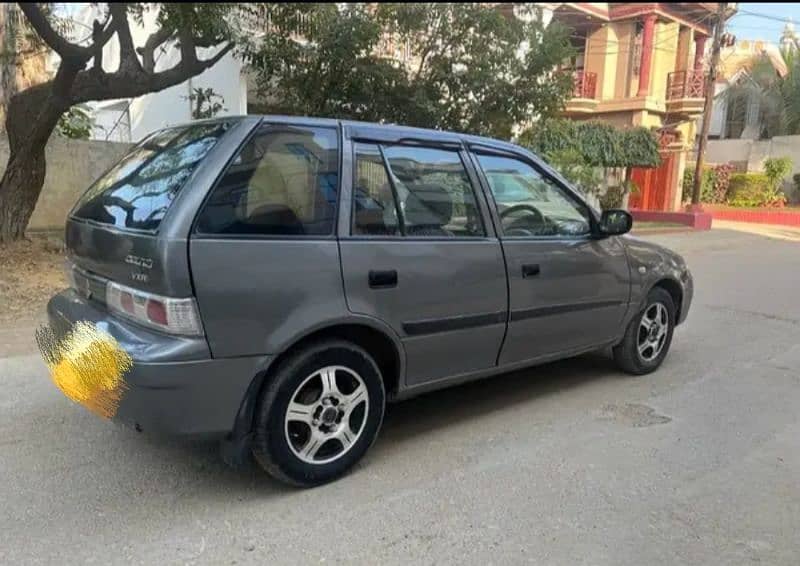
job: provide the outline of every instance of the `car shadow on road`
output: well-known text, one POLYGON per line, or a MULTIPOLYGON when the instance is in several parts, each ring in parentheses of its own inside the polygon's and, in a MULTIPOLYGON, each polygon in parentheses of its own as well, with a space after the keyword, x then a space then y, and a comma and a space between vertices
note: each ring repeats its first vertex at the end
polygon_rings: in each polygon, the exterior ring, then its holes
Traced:
POLYGON ((399 442, 411 441, 417 436, 464 422, 474 420, 498 411, 506 411, 516 405, 534 402, 538 399, 614 375, 618 371, 610 357, 597 353, 577 357, 515 371, 440 390, 388 406, 381 436, 381 444, 395 444, 399 442))
MULTIPOLYGON (((191 487, 194 493, 204 493, 204 500, 261 499, 290 494, 297 491, 272 480, 254 464, 244 468, 232 469, 221 460, 218 441, 190 440, 160 437, 137 433, 123 426, 110 427, 89 413, 77 414, 71 412, 78 408, 60 404, 56 406, 38 407, 52 418, 66 422, 61 453, 66 460, 65 467, 75 469, 87 465, 97 465, 116 478, 118 485, 129 486, 130 492, 146 493, 152 490, 161 490, 165 483, 191 487), (88 444, 78 431, 89 432, 95 439, 88 444), (113 458, 108 458, 110 450, 114 453, 113 458), (73 453, 75 462, 70 463, 73 453)), ((380 438, 362 466, 358 466, 355 476, 372 468, 370 463, 404 456, 402 446, 426 435, 526 403, 535 412, 537 400, 565 390, 580 387, 605 378, 618 379, 613 363, 607 356, 592 354, 510 373, 430 393, 395 404, 389 405, 380 438)), ((36 412, 26 416, 35 420, 43 420, 45 414, 36 412)), ((34 446, 36 450, 49 448, 44 444, 34 446)))
MULTIPOLYGON (((610 357, 600 354, 591 354, 517 371, 432 392, 388 406, 379 442, 373 448, 370 460, 396 457, 398 445, 414 441, 417 437, 497 412, 507 410, 516 405, 529 403, 534 411, 536 400, 565 390, 582 386, 606 378, 618 379, 619 375, 610 357)), ((221 461, 217 442, 194 442, 149 438, 145 437, 134 446, 136 450, 155 450, 177 467, 185 465, 191 468, 191 473, 207 475, 211 482, 225 484, 230 488, 252 486, 259 482, 264 490, 264 474, 254 464, 243 469, 233 470, 221 461), (141 443, 152 444, 149 448, 142 447, 141 443)), ((277 493, 288 489, 277 482, 267 480, 277 493)))

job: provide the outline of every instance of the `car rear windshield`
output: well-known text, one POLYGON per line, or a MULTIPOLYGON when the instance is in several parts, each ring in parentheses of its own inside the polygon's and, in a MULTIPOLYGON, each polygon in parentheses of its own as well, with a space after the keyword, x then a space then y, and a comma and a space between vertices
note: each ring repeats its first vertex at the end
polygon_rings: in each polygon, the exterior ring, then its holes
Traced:
POLYGON ((96 181, 80 199, 73 210, 73 216, 121 228, 144 230, 156 230, 172 202, 194 169, 229 128, 230 122, 212 122, 167 129, 155 133, 134 148, 113 167, 96 181))

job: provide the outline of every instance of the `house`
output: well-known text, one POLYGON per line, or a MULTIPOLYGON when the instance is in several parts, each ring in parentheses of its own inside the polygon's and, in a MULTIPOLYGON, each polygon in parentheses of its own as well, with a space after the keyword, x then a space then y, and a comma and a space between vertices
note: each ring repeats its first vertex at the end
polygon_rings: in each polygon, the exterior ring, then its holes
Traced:
MULTIPOLYGON (((576 120, 595 119, 605 121, 619 127, 644 126, 658 131, 662 149, 662 164, 659 168, 635 170, 632 178, 639 188, 630 198, 631 208, 671 211, 679 208, 682 201, 681 181, 689 152, 695 140, 696 120, 703 108, 706 71, 706 53, 718 7, 718 3, 562 3, 553 8, 552 19, 570 26, 574 31, 573 41, 580 53, 570 64, 574 79, 574 96, 566 105, 565 115, 576 120)), ((730 3, 726 17, 736 12, 736 3, 730 3)))
POLYGON ((721 55, 721 64, 715 91, 715 99, 709 131, 709 139, 760 139, 769 133, 764 128, 764 110, 761 106, 761 98, 757 94, 759 86, 752 74, 753 67, 760 61, 767 61, 774 71, 776 77, 784 77, 789 73, 783 54, 796 51, 798 47, 798 39, 792 23, 787 23, 778 44, 760 40, 744 40, 737 42, 734 46, 723 49, 721 55), (749 84, 754 88, 748 89, 732 89, 731 87, 749 84))

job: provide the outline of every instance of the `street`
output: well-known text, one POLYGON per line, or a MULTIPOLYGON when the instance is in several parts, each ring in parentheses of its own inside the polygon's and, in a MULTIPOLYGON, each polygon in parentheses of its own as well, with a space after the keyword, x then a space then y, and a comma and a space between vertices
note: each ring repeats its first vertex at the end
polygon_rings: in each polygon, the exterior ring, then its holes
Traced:
POLYGON ((235 471, 222 464, 216 443, 153 438, 107 423, 67 400, 48 379, 45 366, 31 344, 0 360, 0 564, 90 563, 105 564, 330 564, 742 564, 798 564, 800 550, 800 238, 777 239, 726 230, 706 232, 645 236, 682 252, 695 276, 696 294, 687 322, 676 330, 670 354, 658 372, 638 378, 619 373, 606 355, 589 355, 451 389, 390 406, 381 436, 360 466, 342 480, 313 490, 296 490, 279 485, 257 469, 235 471))

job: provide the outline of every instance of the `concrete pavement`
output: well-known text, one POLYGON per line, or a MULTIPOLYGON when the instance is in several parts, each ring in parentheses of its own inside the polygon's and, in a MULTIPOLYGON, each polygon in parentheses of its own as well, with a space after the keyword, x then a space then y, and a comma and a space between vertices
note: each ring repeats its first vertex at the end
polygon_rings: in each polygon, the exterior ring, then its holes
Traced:
POLYGON ((687 322, 677 330, 670 355, 658 373, 637 379, 619 373, 605 356, 587 356, 428 395, 390 408, 381 437, 355 472, 333 484, 304 492, 283 487, 256 470, 237 472, 224 467, 213 444, 149 438, 105 423, 67 400, 52 386, 38 357, 27 353, 0 360, 0 563, 196 564, 449 564, 738 564, 742 563, 797 564, 800 559, 800 251, 798 243, 721 230, 649 237, 683 252, 696 278, 696 298, 687 322))

